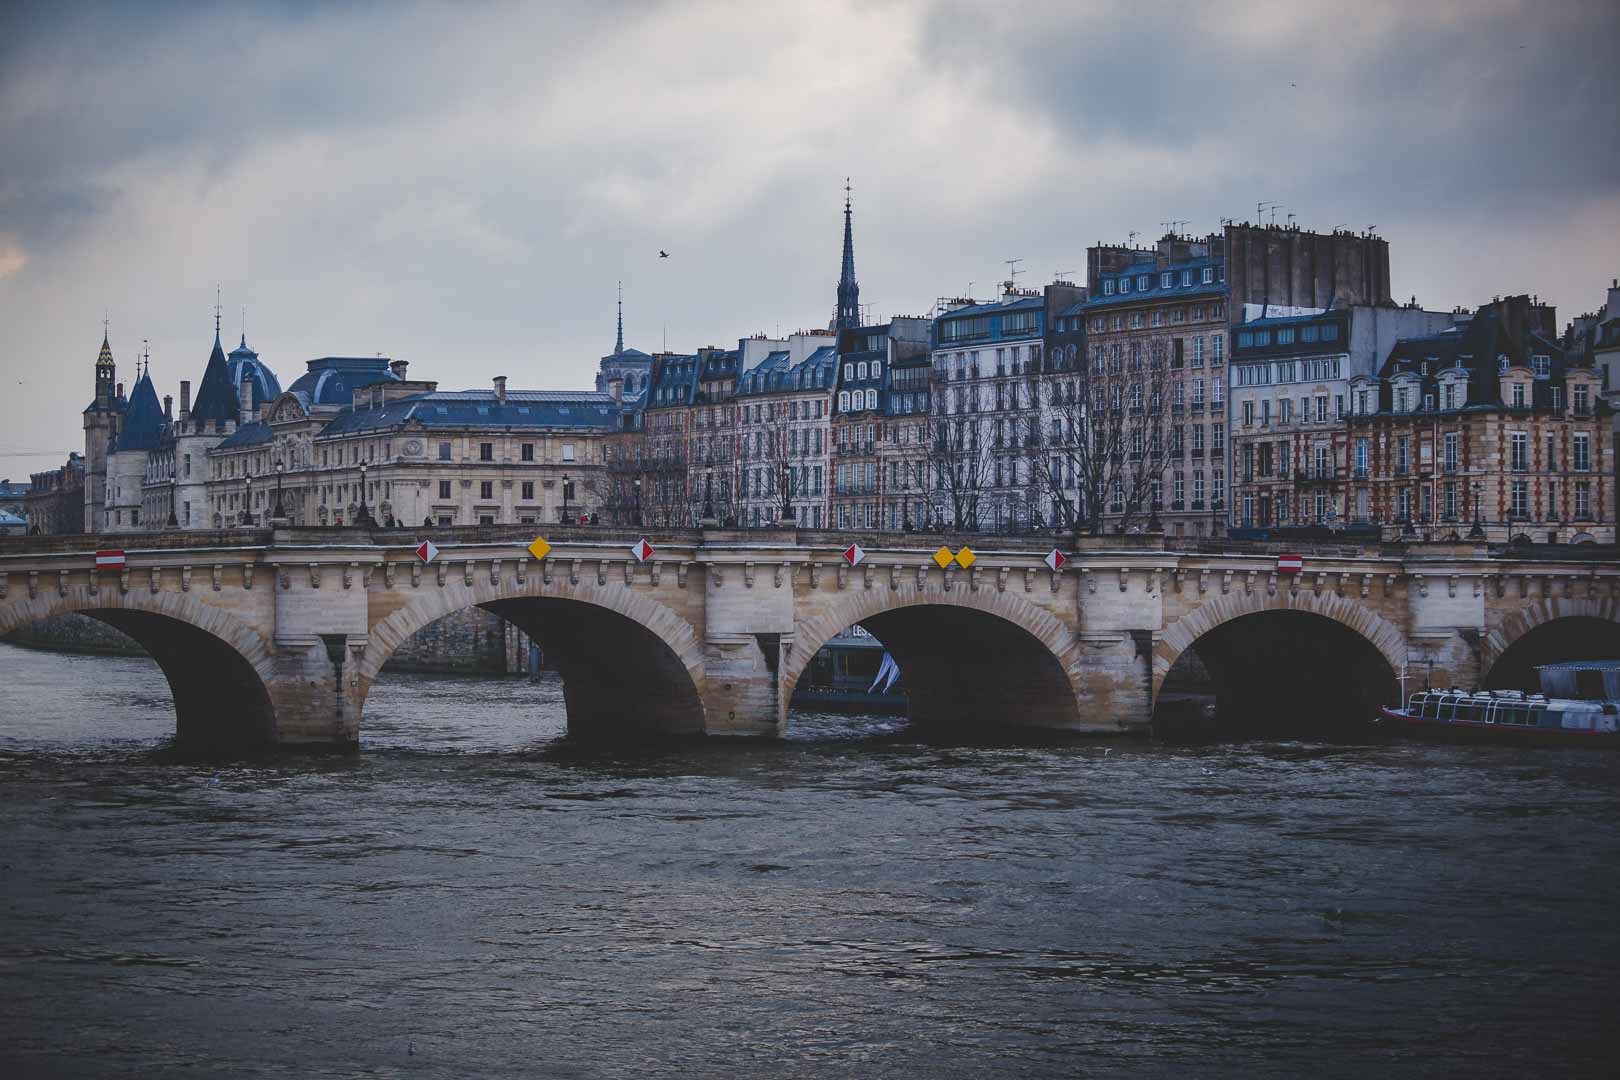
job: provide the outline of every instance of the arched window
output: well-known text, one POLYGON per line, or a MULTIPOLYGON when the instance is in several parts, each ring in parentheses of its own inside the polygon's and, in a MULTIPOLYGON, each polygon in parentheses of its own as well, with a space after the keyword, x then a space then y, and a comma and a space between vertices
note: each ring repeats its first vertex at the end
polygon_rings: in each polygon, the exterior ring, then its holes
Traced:
POLYGON ((847 412, 849 409, 849 393, 846 391, 841 391, 839 395, 839 412, 847 412))
POLYGON ((866 398, 866 409, 877 409, 877 391, 874 389, 868 389, 865 394, 866 398))

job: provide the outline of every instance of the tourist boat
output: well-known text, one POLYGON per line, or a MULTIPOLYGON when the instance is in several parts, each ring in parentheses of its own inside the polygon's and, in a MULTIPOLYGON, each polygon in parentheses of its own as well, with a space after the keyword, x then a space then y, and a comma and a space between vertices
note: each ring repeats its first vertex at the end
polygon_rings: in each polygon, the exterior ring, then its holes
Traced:
POLYGON ((907 710, 907 697, 901 686, 901 672, 881 643, 860 626, 855 625, 836 635, 813 657, 791 698, 791 706, 856 712, 904 715, 907 710))
POLYGON ((1529 744, 1568 744, 1620 746, 1620 661, 1591 661, 1539 666, 1541 693, 1504 690, 1471 692, 1455 689, 1422 691, 1411 695, 1405 707, 1380 709, 1380 723, 1400 733, 1413 736, 1529 744))

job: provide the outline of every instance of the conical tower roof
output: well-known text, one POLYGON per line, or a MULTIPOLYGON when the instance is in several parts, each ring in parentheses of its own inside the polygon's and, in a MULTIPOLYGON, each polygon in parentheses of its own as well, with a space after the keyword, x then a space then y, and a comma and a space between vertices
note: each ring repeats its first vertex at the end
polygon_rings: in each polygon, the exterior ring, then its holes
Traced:
POLYGON ((104 330, 104 337, 97 360, 97 364, 110 364, 114 362, 106 332, 104 330))
POLYGON ((239 415, 239 399, 235 388, 231 386, 226 355, 223 350, 218 331, 216 326, 216 338, 190 414, 192 419, 200 422, 213 421, 225 422, 237 419, 239 415))
POLYGON ((143 372, 131 392, 123 430, 112 448, 114 452, 125 451, 144 451, 156 449, 161 439, 166 421, 163 411, 150 376, 143 372))

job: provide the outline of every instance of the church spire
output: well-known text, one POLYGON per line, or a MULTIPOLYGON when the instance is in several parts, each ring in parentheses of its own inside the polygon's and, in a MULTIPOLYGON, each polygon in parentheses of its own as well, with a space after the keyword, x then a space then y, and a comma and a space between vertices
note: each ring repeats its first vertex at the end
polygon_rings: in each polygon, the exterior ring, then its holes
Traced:
POLYGON ((849 178, 846 177, 846 196, 844 212, 844 230, 841 274, 837 290, 837 308, 835 324, 838 329, 852 328, 860 325, 861 319, 859 299, 859 287, 855 275, 852 232, 852 217, 849 178))
POLYGON ((623 319, 622 304, 622 280, 618 284, 618 312, 616 342, 613 355, 621 355, 624 351, 623 319))

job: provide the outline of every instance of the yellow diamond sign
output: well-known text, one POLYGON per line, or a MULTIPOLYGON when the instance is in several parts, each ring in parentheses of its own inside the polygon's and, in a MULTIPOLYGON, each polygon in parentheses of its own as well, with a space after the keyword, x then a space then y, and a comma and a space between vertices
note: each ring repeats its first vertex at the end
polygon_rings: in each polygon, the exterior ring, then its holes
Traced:
POLYGON ((932 555, 933 560, 942 570, 948 567, 953 560, 954 556, 948 547, 943 546, 932 555))
POLYGON ((536 560, 543 560, 552 549, 551 545, 542 537, 538 537, 528 546, 528 550, 536 560))
POLYGON ((976 557, 969 547, 965 546, 955 554, 955 561, 964 569, 970 568, 976 557))

